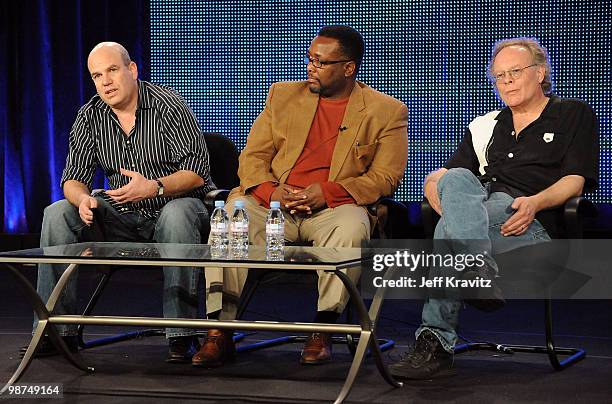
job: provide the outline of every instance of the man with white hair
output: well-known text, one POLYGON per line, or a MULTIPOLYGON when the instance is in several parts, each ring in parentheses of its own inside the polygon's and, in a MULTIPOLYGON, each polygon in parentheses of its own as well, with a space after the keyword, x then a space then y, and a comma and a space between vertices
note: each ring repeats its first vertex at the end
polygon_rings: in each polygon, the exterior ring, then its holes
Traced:
MULTIPOLYGON (((45 208, 40 243, 41 247, 68 244, 90 239, 93 232, 105 241, 123 241, 171 243, 201 243, 201 227, 208 219, 202 199, 208 191, 215 188, 210 176, 209 161, 204 137, 193 113, 181 96, 170 88, 138 80, 138 68, 122 45, 112 42, 103 42, 94 47, 88 58, 88 68, 97 92, 79 111, 70 133, 69 150, 61 182, 65 198, 45 208), (92 196, 92 179, 97 165, 102 168, 111 189, 92 196)), ((198 305, 197 290, 199 271, 192 268, 165 268, 163 306, 164 316, 170 318, 196 318, 198 305)), ((199 346, 194 330, 170 328, 165 331, 170 345, 167 362, 189 363, 199 346)), ((44 300, 48 299, 59 278, 65 269, 64 265, 40 264, 38 271, 37 291, 44 300)), ((76 312, 76 282, 70 282, 54 310, 59 314, 76 312)), ((57 325, 59 331, 70 350, 77 351, 76 326, 57 325)), ((56 353, 55 348, 45 336, 37 354, 42 356, 56 353)))
POLYGON ((450 240, 450 242, 437 241, 435 245, 448 247, 450 253, 484 254, 485 265, 475 266, 454 274, 469 280, 485 280, 491 287, 479 289, 475 295, 466 296, 465 290, 459 297, 429 297, 423 306, 421 327, 416 331, 416 343, 402 360, 390 366, 391 373, 396 377, 408 379, 426 379, 454 374, 453 352, 457 339, 456 329, 462 300, 482 310, 491 311, 503 306, 505 302, 495 282, 497 266, 490 253, 548 240, 557 234, 552 208, 561 206, 570 198, 595 189, 597 185, 599 148, 597 120, 591 108, 584 102, 573 99, 563 99, 552 94, 552 86, 547 52, 536 40, 524 38, 499 41, 493 49, 489 69, 490 76, 496 90, 506 107, 477 118, 471 122, 459 147, 443 167, 427 176, 424 186, 424 195, 441 218, 435 229, 434 240, 450 240))

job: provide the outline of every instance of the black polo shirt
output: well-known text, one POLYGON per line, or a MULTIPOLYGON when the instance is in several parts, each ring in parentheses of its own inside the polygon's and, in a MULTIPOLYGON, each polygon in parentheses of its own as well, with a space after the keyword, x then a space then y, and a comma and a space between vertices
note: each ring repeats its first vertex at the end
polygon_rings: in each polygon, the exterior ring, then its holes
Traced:
MULTIPOLYGON (((472 122, 458 148, 444 166, 446 169, 461 167, 469 169, 484 182, 491 182, 491 192, 504 192, 514 197, 534 195, 550 186, 566 175, 579 175, 585 178, 584 192, 591 192, 597 187, 598 181, 599 154, 598 125, 596 117, 590 106, 579 100, 562 98, 551 96, 540 117, 530 124, 516 138, 510 107, 503 108, 489 123, 494 126, 489 140, 485 144, 484 156, 486 160, 482 168, 475 150, 470 127, 476 129, 472 124, 478 124, 478 118, 472 122)), ((548 220, 543 218, 542 223, 550 233, 556 233, 548 220)))

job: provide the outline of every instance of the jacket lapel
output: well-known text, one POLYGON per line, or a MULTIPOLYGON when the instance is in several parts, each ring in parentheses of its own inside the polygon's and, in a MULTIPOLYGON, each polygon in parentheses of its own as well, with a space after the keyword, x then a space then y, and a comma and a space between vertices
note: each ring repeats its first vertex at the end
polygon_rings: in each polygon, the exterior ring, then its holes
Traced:
MULTIPOLYGON (((285 160, 287 169, 292 168, 303 150, 306 141, 317 109, 319 96, 311 92, 306 88, 303 95, 296 103, 291 113, 290 121, 287 127, 287 144, 285 160)), ((286 171, 279 180, 283 184, 289 174, 290 170, 286 171)))
POLYGON ((345 130, 339 132, 331 162, 329 177, 329 181, 334 181, 339 173, 342 166, 356 139, 361 123, 365 116, 365 104, 363 98, 363 91, 357 82, 351 93, 341 127, 346 128, 345 130))

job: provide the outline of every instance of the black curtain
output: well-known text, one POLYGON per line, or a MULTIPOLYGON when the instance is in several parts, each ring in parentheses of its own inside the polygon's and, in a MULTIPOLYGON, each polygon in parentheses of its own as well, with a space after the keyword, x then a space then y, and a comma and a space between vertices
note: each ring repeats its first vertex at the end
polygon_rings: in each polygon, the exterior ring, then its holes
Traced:
POLYGON ((0 188, 3 192, 0 208, 3 231, 11 233, 39 232, 44 207, 64 196, 59 184, 66 157, 69 132, 79 107, 95 94, 95 89, 87 71, 86 59, 93 46, 102 41, 115 41, 124 45, 138 66, 140 79, 149 80, 150 37, 149 32, 149 2, 145 0, 125 0, 121 1, 31 0, 18 1, 0 0, 0 165, 2 172, 0 176, 0 188))

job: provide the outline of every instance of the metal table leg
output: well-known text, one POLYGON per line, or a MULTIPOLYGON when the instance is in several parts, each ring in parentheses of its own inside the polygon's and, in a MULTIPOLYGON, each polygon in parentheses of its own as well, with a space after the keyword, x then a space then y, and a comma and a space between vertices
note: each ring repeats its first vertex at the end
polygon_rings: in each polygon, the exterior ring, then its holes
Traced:
POLYGON ((368 346, 369 345, 376 362, 379 371, 387 383, 394 387, 403 387, 402 383, 395 380, 389 372, 382 358, 382 354, 378 345, 375 331, 375 327, 384 296, 384 291, 379 290, 375 296, 369 313, 368 312, 357 288, 347 275, 340 270, 333 271, 344 284, 351 298, 350 300, 355 307, 362 330, 356 352, 348 375, 344 385, 335 403, 342 403, 349 393, 360 368, 368 346))
MULTIPOLYGON (((52 342, 63 356, 73 365, 79 369, 84 371, 93 372, 94 368, 86 365, 70 351, 57 331, 56 326, 49 324, 46 331, 49 337, 52 342)), ((46 304, 47 313, 52 313, 62 293, 70 278, 79 266, 76 264, 71 264, 66 269, 58 281, 49 298, 46 304)))
POLYGON ((0 390, 0 394, 7 390, 9 386, 18 381, 29 366, 33 358, 34 353, 46 332, 52 342, 63 356, 74 366, 81 370, 93 372, 94 368, 86 365, 76 356, 71 352, 57 331, 56 327, 48 322, 48 321, 60 295, 77 266, 76 264, 70 265, 63 273, 45 305, 37 293, 28 280, 18 269, 11 265, 5 264, 10 270, 24 290, 26 298, 33 309, 39 320, 38 326, 34 332, 31 340, 19 366, 5 386, 0 390))
POLYGON ((371 332, 365 330, 361 332, 355 355, 345 382, 338 396, 334 402, 334 404, 339 404, 344 402, 350 392, 364 359, 367 348, 372 338, 371 332))
POLYGON ((30 343, 27 350, 22 359, 18 367, 9 380, 0 391, 0 395, 4 393, 10 386, 18 381, 22 375, 27 369, 31 363, 33 358, 33 355, 41 340, 45 330, 48 324, 46 318, 45 320, 39 319, 38 325, 33 335, 30 343))
MULTIPOLYGON (((378 318, 387 289, 385 288, 378 288, 371 303, 368 316, 372 323, 373 341, 377 341, 375 332, 378 318)), ((404 383, 395 380, 388 370, 388 368, 382 359, 382 350, 379 344, 372 344, 372 350, 375 352, 374 357, 379 371, 385 380, 391 385, 395 387, 402 387, 404 383)), ((385 273, 383 279, 388 279, 392 278, 397 270, 397 267, 390 267, 385 273)), ((356 294, 358 292, 355 286, 355 288, 356 294)))

